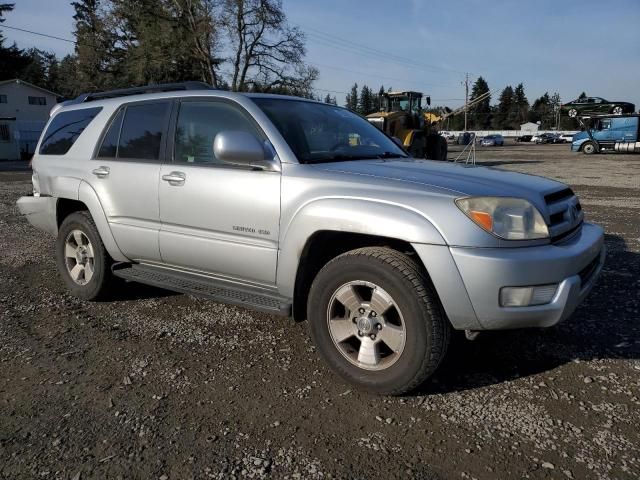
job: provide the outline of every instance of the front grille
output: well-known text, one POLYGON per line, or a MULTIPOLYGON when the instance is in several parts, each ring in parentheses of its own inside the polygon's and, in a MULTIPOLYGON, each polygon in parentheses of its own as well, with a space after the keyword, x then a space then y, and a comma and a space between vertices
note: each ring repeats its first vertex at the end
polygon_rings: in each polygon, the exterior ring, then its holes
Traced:
POLYGON ((600 259, 600 255, 597 255, 589 264, 578 273, 581 279, 581 285, 584 287, 589 281, 597 269, 600 259))
POLYGON ((575 196, 573 191, 569 188, 564 189, 549 194, 544 197, 546 203, 549 204, 557 202, 575 196))
POLYGON ((581 227, 584 217, 581 206, 578 199, 570 188, 565 188, 545 195, 544 198, 547 208, 548 221, 547 224, 552 242, 558 242, 566 239, 578 231, 581 227))

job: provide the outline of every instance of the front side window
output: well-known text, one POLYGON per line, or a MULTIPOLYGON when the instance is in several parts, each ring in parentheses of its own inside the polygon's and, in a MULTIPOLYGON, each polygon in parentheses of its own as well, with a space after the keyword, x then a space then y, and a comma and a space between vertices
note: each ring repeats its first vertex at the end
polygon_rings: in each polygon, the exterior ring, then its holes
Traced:
POLYGON ((28 96, 28 103, 31 105, 46 105, 46 97, 28 96))
POLYGON ((403 150, 399 147, 387 136, 365 119, 343 108, 314 102, 272 98, 253 98, 254 102, 264 111, 280 132, 301 163, 315 163, 378 158, 403 158, 407 157, 403 150))
POLYGON ((174 161, 178 163, 211 164, 222 164, 215 156, 213 150, 213 146, 216 135, 223 130, 243 131, 260 138, 257 129, 245 115, 234 106, 224 102, 184 101, 180 106, 176 128, 175 142, 174 161))
POLYGON ((167 101, 166 102, 149 103, 127 106, 125 111, 117 148, 117 158, 126 159, 159 160, 163 134, 170 105, 167 101))
POLYGON ((62 112, 59 113, 53 118, 44 134, 39 151, 41 155, 65 155, 71 147, 89 124, 102 109, 102 107, 94 107, 62 112))

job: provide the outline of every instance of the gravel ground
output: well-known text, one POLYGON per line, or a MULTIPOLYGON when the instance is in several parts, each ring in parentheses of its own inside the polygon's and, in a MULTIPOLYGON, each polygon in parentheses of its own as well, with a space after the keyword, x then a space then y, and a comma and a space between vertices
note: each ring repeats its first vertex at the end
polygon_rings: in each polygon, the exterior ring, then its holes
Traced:
POLYGON ((482 334, 475 342, 456 341, 438 375, 412 395, 399 398, 378 397, 358 392, 335 377, 320 360, 308 337, 308 325, 130 283, 114 302, 84 303, 68 295, 57 275, 52 253, 53 239, 36 231, 19 216, 14 201, 30 190, 29 173, 0 165, 0 478, 145 478, 393 478, 397 477, 475 479, 515 478, 586 479, 637 479, 640 475, 640 326, 639 322, 640 252, 640 156, 586 156, 567 153, 567 146, 542 145, 479 149, 479 164, 552 177, 569 183, 580 196, 589 220, 602 224, 607 232, 608 260, 598 285, 573 317, 555 328, 482 334))

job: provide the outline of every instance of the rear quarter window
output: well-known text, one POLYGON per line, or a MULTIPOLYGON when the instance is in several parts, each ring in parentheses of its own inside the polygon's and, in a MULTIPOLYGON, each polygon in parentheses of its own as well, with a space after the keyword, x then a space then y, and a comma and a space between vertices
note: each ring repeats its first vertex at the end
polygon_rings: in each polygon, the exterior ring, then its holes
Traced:
POLYGON ((44 134, 39 151, 41 155, 65 155, 85 129, 102 109, 102 107, 95 107, 93 108, 81 109, 58 113, 50 123, 44 134))

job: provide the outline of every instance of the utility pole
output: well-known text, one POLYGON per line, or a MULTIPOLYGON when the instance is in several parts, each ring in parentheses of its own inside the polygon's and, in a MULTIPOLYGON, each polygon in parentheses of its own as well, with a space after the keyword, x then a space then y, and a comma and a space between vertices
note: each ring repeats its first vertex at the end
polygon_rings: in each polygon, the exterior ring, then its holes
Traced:
POLYGON ((470 74, 466 73, 465 78, 465 99, 464 120, 464 131, 467 131, 468 119, 468 103, 469 81, 469 75, 470 74))

